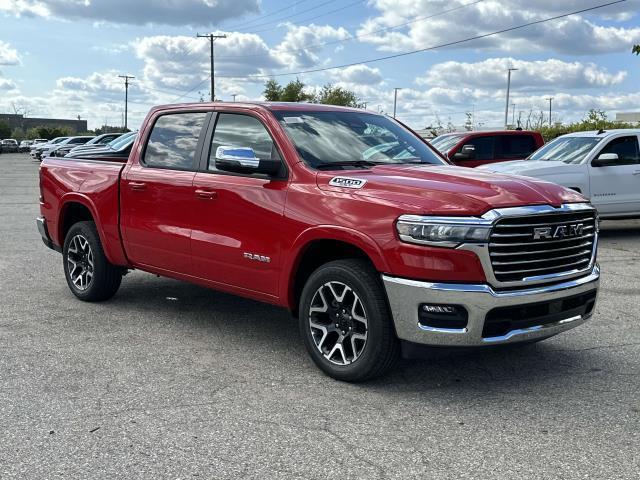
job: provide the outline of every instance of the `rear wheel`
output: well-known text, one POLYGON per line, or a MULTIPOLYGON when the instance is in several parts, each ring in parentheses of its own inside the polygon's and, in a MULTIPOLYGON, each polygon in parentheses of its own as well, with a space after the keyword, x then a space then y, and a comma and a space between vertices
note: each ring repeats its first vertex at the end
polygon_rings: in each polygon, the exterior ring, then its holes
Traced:
POLYGON ((122 269, 110 263, 104 253, 96 227, 93 222, 83 221, 75 224, 70 228, 66 236, 63 248, 63 260, 65 275, 69 288, 76 297, 82 300, 93 302, 106 300, 112 297, 117 291, 120 285, 122 277, 122 269))
POLYGON ((383 374, 391 368, 398 357, 399 349, 385 295, 377 273, 366 261, 354 259, 329 262, 317 269, 309 278, 302 292, 300 303, 300 330, 308 351, 316 365, 328 375, 339 380, 356 382, 370 379, 383 374))

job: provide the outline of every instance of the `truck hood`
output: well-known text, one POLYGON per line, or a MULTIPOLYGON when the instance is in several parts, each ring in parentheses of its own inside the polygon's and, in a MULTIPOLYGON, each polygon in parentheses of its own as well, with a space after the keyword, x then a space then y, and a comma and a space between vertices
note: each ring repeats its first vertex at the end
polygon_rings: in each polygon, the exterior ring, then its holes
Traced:
POLYGON ((490 164, 478 167, 479 170, 501 173, 536 177, 540 176, 553 175, 566 171, 576 165, 567 164, 560 161, 533 161, 521 160, 490 164))
POLYGON ((318 172, 317 178, 318 187, 323 190, 347 193, 358 196, 370 197, 414 207, 416 213, 444 215, 481 215, 491 209, 514 206, 549 204, 557 207, 564 203, 585 202, 585 198, 576 192, 546 181, 516 176, 502 175, 476 169, 452 166, 418 165, 396 165, 392 166, 377 166, 368 170, 350 170, 343 172, 318 172))

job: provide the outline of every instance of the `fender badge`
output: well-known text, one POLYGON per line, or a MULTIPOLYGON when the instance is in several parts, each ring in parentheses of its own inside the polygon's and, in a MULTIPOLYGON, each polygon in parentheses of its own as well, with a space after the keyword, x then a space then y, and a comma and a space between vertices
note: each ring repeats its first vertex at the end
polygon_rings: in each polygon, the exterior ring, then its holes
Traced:
POLYGON ((329 181, 329 185, 338 187, 358 189, 362 188, 366 184, 366 180, 357 178, 349 177, 334 177, 329 181))

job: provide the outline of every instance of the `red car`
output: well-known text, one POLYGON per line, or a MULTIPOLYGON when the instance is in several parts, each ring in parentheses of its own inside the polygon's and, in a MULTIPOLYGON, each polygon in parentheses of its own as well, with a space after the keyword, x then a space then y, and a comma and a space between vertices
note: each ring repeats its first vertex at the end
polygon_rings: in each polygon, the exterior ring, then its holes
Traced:
POLYGON ((443 134, 433 139, 430 143, 456 165, 471 167, 492 163, 525 159, 532 153, 545 144, 540 132, 517 130, 506 130, 504 131, 471 132, 443 134))
POLYGON ((459 168, 446 163, 424 140, 389 117, 359 110, 308 104, 198 103, 155 107, 144 121, 127 163, 96 159, 46 158, 40 169, 41 215, 36 224, 46 245, 62 253, 65 277, 72 293, 83 301, 104 301, 115 295, 128 269, 137 269, 210 287, 288 308, 299 320, 300 334, 312 359, 326 374, 345 381, 361 381, 385 372, 399 355, 414 356, 424 346, 482 346, 541 340, 579 325, 593 314, 600 274, 596 263, 597 227, 595 211, 579 193, 551 183, 459 168))

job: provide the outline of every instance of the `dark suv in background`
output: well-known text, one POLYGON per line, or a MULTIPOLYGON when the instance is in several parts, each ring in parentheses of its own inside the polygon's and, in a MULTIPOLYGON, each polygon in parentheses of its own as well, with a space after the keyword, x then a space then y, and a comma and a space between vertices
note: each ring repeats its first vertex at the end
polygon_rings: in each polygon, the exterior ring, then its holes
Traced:
POLYGON ((486 164, 514 160, 522 160, 545 144, 540 132, 517 130, 501 131, 468 132, 443 134, 430 141, 431 145, 448 157, 450 161, 459 166, 474 167, 486 164))

